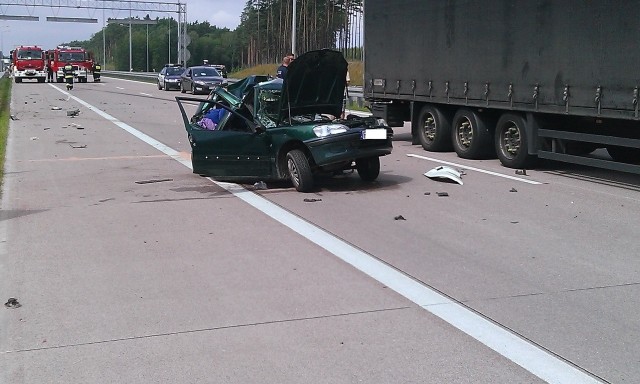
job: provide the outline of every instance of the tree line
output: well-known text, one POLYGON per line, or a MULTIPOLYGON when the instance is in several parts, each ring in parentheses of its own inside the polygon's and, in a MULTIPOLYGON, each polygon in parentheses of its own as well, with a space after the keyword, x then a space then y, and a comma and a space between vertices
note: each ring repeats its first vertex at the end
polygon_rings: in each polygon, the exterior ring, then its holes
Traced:
MULTIPOLYGON (((187 24, 187 33, 191 40, 187 48, 191 55, 186 65, 201 64, 205 59, 214 64, 224 64, 231 70, 262 64, 278 63, 283 56, 292 51, 293 0, 247 0, 238 27, 234 30, 218 27, 207 22, 196 21, 187 24)), ((362 0, 296 0, 296 54, 323 48, 332 48, 341 50, 349 60, 359 59, 362 52, 361 33, 362 0)), ((131 65, 134 71, 156 71, 167 63, 177 63, 177 49, 178 23, 172 18, 156 18, 156 24, 145 25, 137 24, 131 25, 131 65)), ((129 24, 110 23, 86 41, 71 41, 68 45, 81 46, 93 52, 94 57, 108 69, 129 70, 129 24)))

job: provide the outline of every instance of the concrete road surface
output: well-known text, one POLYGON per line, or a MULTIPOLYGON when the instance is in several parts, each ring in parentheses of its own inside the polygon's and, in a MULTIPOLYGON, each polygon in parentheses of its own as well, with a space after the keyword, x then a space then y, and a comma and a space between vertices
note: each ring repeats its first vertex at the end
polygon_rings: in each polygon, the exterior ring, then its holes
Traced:
POLYGON ((188 142, 174 98, 179 93, 160 91, 153 85, 106 78, 102 83, 77 84, 70 94, 56 84, 14 83, 11 125, 0 216, 0 294, 3 303, 14 297, 22 306, 8 304, 0 309, 0 378, 3 383, 435 383, 640 382, 639 235, 640 182, 637 176, 548 163, 522 177, 493 160, 465 161, 450 153, 428 153, 411 143, 407 128, 397 128, 393 154, 382 159, 382 173, 375 183, 362 183, 354 173, 319 180, 316 192, 302 195, 286 183, 269 183, 267 190, 254 190, 253 186, 215 182, 191 173, 188 142), (464 170, 463 186, 429 180, 422 173, 442 163, 464 170))

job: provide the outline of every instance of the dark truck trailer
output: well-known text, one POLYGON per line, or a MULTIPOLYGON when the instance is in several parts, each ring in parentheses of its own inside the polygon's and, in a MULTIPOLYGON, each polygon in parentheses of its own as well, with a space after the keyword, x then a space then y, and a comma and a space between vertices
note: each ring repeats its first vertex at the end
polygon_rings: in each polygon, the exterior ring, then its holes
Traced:
POLYGON ((637 1, 467 0, 366 0, 364 11, 365 73, 364 93, 375 115, 386 119, 390 126, 402 126, 405 121, 410 121, 414 145, 420 143, 427 151, 444 151, 454 149, 460 157, 474 159, 497 155, 503 165, 513 168, 529 167, 537 157, 630 172, 640 174, 640 136, 639 98, 640 74, 640 8, 637 1), (611 157, 588 155, 597 148, 606 148, 611 157))

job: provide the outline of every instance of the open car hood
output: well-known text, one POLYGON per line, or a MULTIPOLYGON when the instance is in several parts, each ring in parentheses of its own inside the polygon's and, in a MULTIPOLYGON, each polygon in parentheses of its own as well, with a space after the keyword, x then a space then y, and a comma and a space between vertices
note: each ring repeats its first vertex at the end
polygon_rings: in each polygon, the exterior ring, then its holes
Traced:
POLYGON ((348 64, 341 52, 327 49, 305 52, 289 65, 283 82, 279 115, 278 124, 289 120, 289 116, 312 114, 329 114, 338 117, 341 113, 346 81, 347 68, 348 64))

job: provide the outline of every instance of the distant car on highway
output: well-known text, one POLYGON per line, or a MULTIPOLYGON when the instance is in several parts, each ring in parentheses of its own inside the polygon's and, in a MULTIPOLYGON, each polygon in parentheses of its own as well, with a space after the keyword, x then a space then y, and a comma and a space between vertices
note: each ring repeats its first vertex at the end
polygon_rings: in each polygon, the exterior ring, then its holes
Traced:
POLYGON ((209 94, 210 91, 220 86, 226 86, 227 82, 213 66, 205 65, 201 66, 195 66, 187 68, 181 75, 180 88, 181 92, 185 93, 188 91, 195 95, 198 94, 209 94))
POLYGON ((180 89, 180 80, 181 76, 184 71, 184 67, 176 64, 166 64, 163 68, 158 75, 158 89, 167 91, 172 88, 176 89, 180 89))

